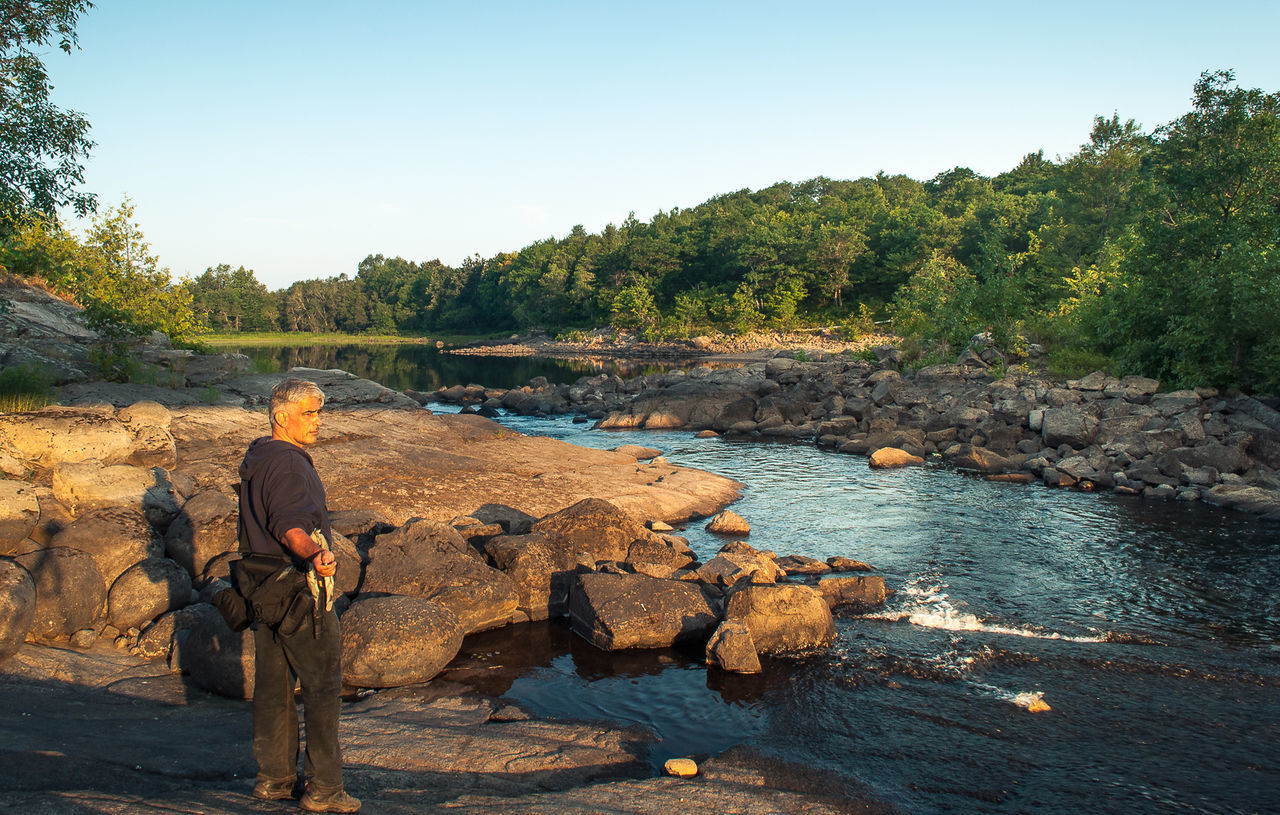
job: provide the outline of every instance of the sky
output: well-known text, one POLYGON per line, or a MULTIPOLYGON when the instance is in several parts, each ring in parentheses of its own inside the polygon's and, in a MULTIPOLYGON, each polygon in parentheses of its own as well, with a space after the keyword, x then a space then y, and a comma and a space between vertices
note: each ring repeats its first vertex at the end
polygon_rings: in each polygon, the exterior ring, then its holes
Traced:
POLYGON ((100 0, 78 23, 80 51, 46 53, 55 104, 86 114, 96 146, 86 166, 84 189, 99 195, 100 210, 129 199, 152 250, 177 278, 223 263, 250 268, 272 290, 302 279, 355 275, 359 262, 371 253, 454 265, 470 255, 491 256, 584 226, 590 232, 734 191, 817 177, 852 179, 883 172, 924 180, 959 165, 989 176, 1011 169, 1030 151, 1065 159, 1087 141, 1093 117, 1117 113, 1151 131, 1191 110, 1191 88, 1203 70, 1232 69, 1240 86, 1280 91, 1280 3, 1105 2, 1043 3, 881 2, 562 2, 250 0, 100 0))

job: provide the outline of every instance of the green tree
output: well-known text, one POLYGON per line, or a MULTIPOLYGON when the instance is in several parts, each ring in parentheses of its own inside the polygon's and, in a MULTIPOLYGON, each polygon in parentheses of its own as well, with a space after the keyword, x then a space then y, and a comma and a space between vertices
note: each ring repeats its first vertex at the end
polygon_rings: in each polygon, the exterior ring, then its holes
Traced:
POLYGON ((203 324, 214 330, 235 332, 244 331, 277 331, 278 298, 268 291, 267 287, 257 280, 253 271, 241 266, 233 270, 228 263, 206 269, 202 274, 186 284, 191 294, 193 310, 203 324))
POLYGON ((14 219, 30 209, 53 218, 58 207, 69 205, 82 217, 96 208, 96 197, 76 189, 83 181, 83 163, 94 144, 88 137, 89 123, 80 113, 60 109, 50 101, 51 84, 38 50, 55 42, 60 49, 69 54, 76 45, 75 25, 79 16, 93 6, 88 0, 0 0, 0 234, 14 227, 14 219))
POLYGON ((0 265, 21 276, 40 279, 83 306, 90 326, 111 336, 143 335, 158 329, 177 342, 196 336, 200 328, 192 309, 191 293, 185 284, 173 282, 168 269, 160 267, 138 224, 133 221, 133 206, 128 201, 95 217, 82 241, 66 231, 55 221, 31 212, 17 221, 13 232, 0 247, 0 265))
POLYGON ((865 236, 856 225, 849 223, 828 223, 823 224, 816 230, 810 259, 816 267, 821 289, 830 298, 835 307, 841 308, 843 290, 849 285, 850 265, 868 249, 865 236))
POLYGON ((1140 243, 1121 265, 1122 275, 1109 289, 1110 315, 1102 322, 1104 344, 1126 367, 1181 384, 1235 385, 1250 388, 1277 388, 1280 382, 1280 256, 1275 249, 1280 241, 1280 94, 1236 87, 1231 71, 1204 72, 1194 87, 1194 110, 1158 130, 1153 157, 1155 181, 1164 204, 1139 226, 1140 243))

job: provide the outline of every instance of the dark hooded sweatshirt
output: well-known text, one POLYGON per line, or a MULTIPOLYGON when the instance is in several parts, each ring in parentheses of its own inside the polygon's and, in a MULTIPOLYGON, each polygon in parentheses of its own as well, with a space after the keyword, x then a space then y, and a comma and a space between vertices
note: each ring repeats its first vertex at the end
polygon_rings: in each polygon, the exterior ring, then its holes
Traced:
POLYGON ((300 447, 287 441, 261 437, 252 442, 239 469, 240 479, 239 541, 242 551, 284 558, 290 556, 289 550, 281 543, 288 529, 299 528, 309 534, 316 529, 322 529, 327 540, 332 540, 324 488, 308 453, 300 447))

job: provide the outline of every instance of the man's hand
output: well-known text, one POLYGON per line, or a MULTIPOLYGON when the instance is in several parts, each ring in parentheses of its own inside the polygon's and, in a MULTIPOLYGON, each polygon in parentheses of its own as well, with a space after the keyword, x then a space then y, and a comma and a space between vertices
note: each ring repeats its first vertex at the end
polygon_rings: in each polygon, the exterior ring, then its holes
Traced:
POLYGON ((336 559, 334 555, 331 551, 322 550, 313 557, 312 562, 315 568, 317 574, 323 577, 332 577, 336 572, 336 559))

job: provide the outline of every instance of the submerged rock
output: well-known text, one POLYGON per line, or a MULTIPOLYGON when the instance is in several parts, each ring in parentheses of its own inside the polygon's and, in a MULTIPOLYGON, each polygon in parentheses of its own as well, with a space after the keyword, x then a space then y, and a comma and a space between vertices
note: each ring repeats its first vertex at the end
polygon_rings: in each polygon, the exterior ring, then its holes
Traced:
POLYGON ((697 586, 686 582, 655 578, 637 574, 586 573, 577 575, 571 591, 570 604, 570 626, 576 633, 603 650, 668 647, 684 641, 703 639, 718 621, 717 615, 697 586))
POLYGON ((705 527, 708 531, 718 535, 733 536, 745 536, 750 534, 750 526, 744 518, 736 513, 729 510, 724 510, 712 518, 705 527))

